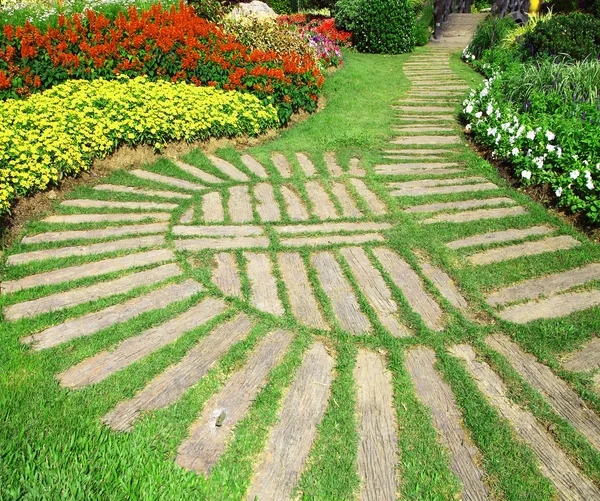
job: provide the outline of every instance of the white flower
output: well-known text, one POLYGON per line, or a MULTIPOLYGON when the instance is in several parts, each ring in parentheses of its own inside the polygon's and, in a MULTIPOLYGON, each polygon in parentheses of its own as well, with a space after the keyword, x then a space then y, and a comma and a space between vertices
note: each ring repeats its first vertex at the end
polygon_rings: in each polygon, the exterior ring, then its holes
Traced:
POLYGON ((533 159, 533 163, 536 164, 539 169, 540 169, 543 167, 544 163, 544 157, 542 157, 540 156, 533 159))
POLYGON ((511 125, 509 121, 508 123, 503 123, 501 126, 502 130, 505 130, 506 131, 510 126, 511 125))
POLYGON ((548 152, 556 151, 555 150, 555 146, 551 144, 547 144, 546 148, 548 152))
POLYGON ((562 156, 562 149, 559 147, 556 148, 556 153, 559 158, 562 156))
POLYGON ((467 124, 465 127, 466 132, 467 131, 471 131, 472 127, 472 125, 471 124, 467 124))
POLYGON ((557 197, 561 197, 561 196, 563 192, 563 188, 561 187, 559 187, 555 192, 555 193, 557 197))
POLYGON ((489 92, 487 87, 484 87, 480 93, 480 97, 485 97, 488 95, 488 91, 489 92))
POLYGON ((493 107, 491 103, 489 103, 486 110, 486 114, 488 115, 492 115, 493 111, 494 111, 493 107))
POLYGON ((522 124, 517 131, 516 134, 516 136, 517 138, 521 136, 525 128, 522 124))
POLYGON ((594 188, 594 184, 590 179, 586 184, 586 186, 589 190, 593 190, 594 188))
POLYGON ((533 140, 534 138, 535 140, 535 131, 531 130, 532 131, 528 131, 526 135, 527 139, 533 140))
POLYGON ((472 105, 468 105, 465 109, 465 111, 468 115, 469 114, 473 112, 473 107, 472 105))
POLYGON ((490 128, 492 127, 488 128, 487 133, 488 136, 495 136, 497 133, 497 128, 490 128))
POLYGON ((526 155, 527 157, 531 156, 532 152, 532 150, 530 149, 528 149, 526 155))
POLYGON ((501 114, 500 110, 496 110, 496 120, 500 120, 501 116, 501 114))
POLYGON ((477 119, 481 118, 483 113, 480 111, 476 113, 475 116, 477 119))
POLYGON ((511 152, 513 156, 518 156, 520 152, 520 150, 516 147, 514 148, 513 148, 511 152))
POLYGON ((521 173, 521 176, 526 179, 530 180, 532 175, 531 171, 525 170, 524 169, 521 173))
POLYGON ((592 178, 591 173, 589 170, 586 170, 584 173, 584 177, 589 181, 591 181, 592 178))
POLYGON ((475 59, 475 55, 473 54, 471 54, 471 60, 474 60, 475 59))
POLYGON ((496 138, 495 144, 498 145, 500 140, 501 140, 501 136, 502 138, 501 134, 498 134, 498 136, 496 138))
POLYGON ((570 178, 574 180, 578 178, 580 174, 579 170, 575 170, 571 172, 570 173, 570 178))
POLYGON ((551 141, 555 138, 555 134, 548 130, 547 130, 545 135, 549 141, 551 141))

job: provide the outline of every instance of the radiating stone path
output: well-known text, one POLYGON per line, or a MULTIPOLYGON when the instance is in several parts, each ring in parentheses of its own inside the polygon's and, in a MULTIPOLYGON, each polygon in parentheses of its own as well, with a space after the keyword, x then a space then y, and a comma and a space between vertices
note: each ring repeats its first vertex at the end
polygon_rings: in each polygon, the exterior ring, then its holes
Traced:
MULTIPOLYGON (((243 497, 250 500, 289 500, 296 494, 329 408, 340 405, 331 390, 337 379, 338 343, 357 343, 351 372, 354 411, 356 498, 373 501, 403 499, 403 451, 399 444, 408 423, 398 422, 398 376, 426 412, 427 422, 466 501, 491 499, 498 479, 488 479, 486 450, 467 424, 454 383, 447 379, 443 361, 449 357, 463 366, 480 394, 514 432, 514 440, 537 455, 539 471, 553 484, 560 499, 600 499, 600 491, 530 410, 514 402, 495 365, 485 356, 485 346, 505 358, 521 380, 538 392, 554 412, 594 449, 600 450, 600 419, 596 410, 562 376, 501 331, 503 322, 519 324, 562 317, 600 305, 600 262, 572 266, 566 258, 560 271, 535 270, 537 274, 474 295, 444 263, 454 261, 457 267, 496 274, 522 260, 567 256, 587 243, 552 226, 533 222, 531 208, 513 198, 497 179, 489 179, 460 162, 461 135, 453 114, 467 87, 449 68, 449 51, 442 46, 407 61, 405 71, 414 87, 393 107, 398 115, 392 138, 375 166, 330 150, 319 153, 274 151, 267 154, 207 155, 200 161, 173 160, 164 173, 156 165, 132 170, 62 203, 28 232, 6 259, 8 278, 1 283, 4 320, 30 329, 19 341, 43 357, 56 351, 85 349, 92 340, 99 346, 56 375, 60 385, 72 391, 103 384, 186 339, 190 347, 168 366, 157 369, 99 418, 115 432, 135 431, 139 423, 182 400, 200 381, 216 372, 225 356, 242 346, 246 357, 220 378, 213 394, 201 405, 173 455, 178 466, 208 477, 237 439, 236 429, 252 411, 257 399, 295 345, 297 363, 277 404, 276 416, 252 461, 251 477, 231 480, 247 487, 243 497), (448 328, 474 323, 484 311, 495 316, 497 329, 480 341, 458 344, 448 328), (443 256, 421 249, 403 233, 416 227, 446 252, 443 256), (390 345, 404 356, 390 357, 390 345), (264 326, 267 319, 286 327, 264 326), (385 340, 386 350, 372 347, 385 340), (437 339, 435 350, 426 342, 437 339)), ((593 377, 600 387, 600 341, 592 339, 578 352, 563 355, 560 369, 593 377)))

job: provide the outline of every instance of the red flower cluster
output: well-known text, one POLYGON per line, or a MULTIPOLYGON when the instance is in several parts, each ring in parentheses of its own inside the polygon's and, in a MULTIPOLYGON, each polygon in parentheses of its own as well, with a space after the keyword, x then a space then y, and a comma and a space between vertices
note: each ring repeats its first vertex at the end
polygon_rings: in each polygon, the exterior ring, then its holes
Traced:
POLYGON ((315 17, 311 19, 305 14, 293 14, 291 15, 278 17, 278 22, 284 24, 295 26, 299 29, 314 32, 326 37, 341 46, 351 46, 352 33, 340 30, 335 27, 335 18, 315 17))
POLYGON ((278 107, 281 120, 285 122, 293 112, 302 108, 313 112, 324 79, 310 57, 291 53, 280 56, 275 53, 253 50, 237 42, 235 37, 226 34, 216 25, 197 16, 193 8, 182 3, 165 11, 159 3, 140 13, 133 7, 112 21, 91 11, 59 19, 58 27, 41 30, 28 23, 20 27, 5 26, 0 35, 0 99, 18 96, 25 96, 71 78, 87 79, 112 78, 122 73, 131 77, 145 75, 152 79, 184 80, 200 85, 209 85, 228 90, 241 90, 254 93, 261 99, 278 107))

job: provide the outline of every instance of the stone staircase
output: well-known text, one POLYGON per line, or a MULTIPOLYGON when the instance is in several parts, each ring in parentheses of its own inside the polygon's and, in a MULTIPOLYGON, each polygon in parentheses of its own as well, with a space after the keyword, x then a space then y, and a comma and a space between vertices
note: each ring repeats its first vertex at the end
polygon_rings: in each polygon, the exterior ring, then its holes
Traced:
POLYGON ((444 25, 441 39, 437 41, 432 41, 446 47, 459 49, 467 46, 476 30, 478 24, 488 15, 487 13, 473 14, 462 14, 454 13, 449 16, 448 22, 444 25))

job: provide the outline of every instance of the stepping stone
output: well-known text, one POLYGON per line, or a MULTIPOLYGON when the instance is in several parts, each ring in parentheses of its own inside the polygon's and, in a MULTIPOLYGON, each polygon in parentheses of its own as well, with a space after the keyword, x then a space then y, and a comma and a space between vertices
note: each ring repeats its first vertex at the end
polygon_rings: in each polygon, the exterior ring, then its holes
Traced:
POLYGON ((74 389, 101 382, 110 376, 177 340, 184 334, 201 326, 227 310, 228 306, 223 300, 208 298, 176 317, 139 335, 128 338, 109 351, 104 351, 92 357, 87 359, 57 376, 62 386, 74 389))
POLYGON ((453 355, 464 360, 468 371, 476 383, 479 389, 501 416, 508 421, 524 442, 528 444, 538 457, 540 470, 553 484, 558 492, 560 499, 587 501, 594 499, 600 499, 600 491, 577 469, 544 428, 529 411, 524 410, 515 404, 509 399, 507 390, 503 382, 487 363, 478 360, 476 354, 471 346, 465 345, 458 345, 449 349, 453 355))
POLYGON ((395 417, 392 377, 380 355, 364 349, 359 349, 354 375, 357 385, 357 405, 359 442, 358 459, 358 467, 361 483, 359 497, 360 501, 396 501, 399 484, 396 471, 399 462, 398 441, 398 434, 395 417))
POLYGON ((397 126, 392 129, 394 132, 409 133, 430 133, 451 132, 456 131, 456 127, 425 127, 419 126, 399 127, 397 126))
POLYGON ((149 234, 162 232, 166 232, 169 226, 168 223, 153 223, 155 224, 134 225, 95 230, 79 230, 51 232, 40 233, 36 235, 27 236, 22 239, 22 244, 31 244, 45 242, 55 242, 72 240, 109 238, 135 234, 149 234))
POLYGON ((35 261, 39 261, 49 259, 58 259, 75 256, 83 256, 107 253, 123 250, 131 250, 152 247, 166 244, 163 234, 155 236, 140 237, 95 244, 65 247, 54 249, 48 249, 17 254, 9 256, 7 260, 7 265, 18 265, 35 261))
POLYGON ((515 203, 513 199, 506 197, 499 197, 495 198, 469 200, 454 202, 444 202, 414 206, 403 210, 404 212, 411 213, 419 213, 438 212, 456 209, 466 209, 505 204, 513 204, 515 203))
POLYGON ((168 185, 189 191, 201 191, 207 188, 203 185, 198 183, 194 183, 174 177, 163 175, 139 169, 129 171, 130 174, 141 179, 159 183, 168 185))
POLYGON ((3 294, 5 294, 40 286, 53 285, 89 277, 102 275, 135 267, 145 266, 162 262, 175 260, 175 256, 172 251, 165 249, 160 249, 135 254, 88 263, 82 265, 69 267, 32 275, 16 280, 10 281, 6 281, 1 284, 3 294))
POLYGON ((448 274, 441 269, 420 258, 419 263, 423 273, 433 284, 441 295, 458 310, 464 311, 468 310, 468 304, 460 292, 455 283, 448 274))
POLYGON ((94 223, 117 222, 135 222, 144 220, 167 221, 171 220, 171 214, 167 213, 157 213, 139 214, 85 214, 63 215, 58 215, 46 217, 41 221, 49 223, 74 224, 94 223))
POLYGON ((566 370, 579 372, 592 371, 600 368, 600 338, 597 337, 592 339, 584 345, 582 349, 574 353, 570 354, 563 360, 562 365, 566 370))
POLYGON ((432 170, 443 172, 447 169, 456 170, 455 168, 460 167, 459 163, 449 162, 423 162, 421 163, 410 163, 386 164, 376 165, 374 168, 376 174, 381 175, 393 175, 400 174, 409 175, 420 174, 422 171, 426 172, 432 170))
POLYGON ((342 209, 342 216, 352 218, 361 218, 363 215, 361 211, 357 208, 355 203, 353 199, 348 190, 344 184, 338 182, 333 184, 331 189, 333 194, 337 197, 342 209))
MULTIPOLYGON (((437 156, 427 156, 405 155, 384 155, 383 158, 387 160, 416 161, 420 161, 425 162, 441 158, 437 156)), ((430 170, 424 170, 425 174, 432 173, 432 175, 442 174, 457 173, 464 173, 465 171, 461 169, 449 169, 443 170, 439 169, 432 169, 430 170)), ((421 175, 421 173, 417 173, 415 174, 421 175)))
POLYGON ((448 149, 433 149, 415 148, 410 149, 404 149, 384 150, 387 154, 411 155, 442 155, 451 154, 456 152, 456 150, 448 149))
POLYGON ((302 170, 307 177, 312 177, 317 173, 316 169, 314 165, 307 155, 302 153, 297 153, 296 156, 302 170))
POLYGON ((241 298, 242 296, 242 290, 240 277, 235 258, 231 253, 219 253, 214 256, 215 267, 212 278, 212 283, 216 286, 226 295, 241 298))
POLYGON ((325 223, 309 225, 299 225, 281 226, 273 228, 280 234, 290 234, 313 233, 336 233, 340 231, 355 232, 365 232, 382 230, 386 230, 392 228, 392 224, 384 223, 362 222, 350 223, 340 222, 342 223, 325 223))
POLYGON ((542 225, 523 229, 513 229, 501 231, 497 231, 465 238, 460 240, 452 241, 446 244, 450 248, 455 249, 473 246, 483 245, 487 245, 512 241, 538 235, 545 235, 553 232, 556 229, 542 225))
MULTIPOLYGON (((413 181, 393 182, 387 184, 388 187, 395 188, 402 190, 404 189, 421 188, 433 187, 449 185, 464 185, 467 183, 480 183, 488 180, 485 177, 473 176, 471 177, 462 177, 446 179, 425 179, 413 181)), ((466 185, 471 187, 472 185, 466 185)))
POLYGON ((237 181, 249 181, 249 177, 232 164, 220 158, 213 155, 206 155, 213 165, 216 168, 220 171, 225 175, 237 181))
POLYGON ((313 213, 321 220, 338 218, 336 209, 328 194, 320 183, 316 181, 310 181, 306 183, 306 190, 313 207, 313 213))
POLYGON ((386 239, 380 234, 368 233, 364 234, 345 236, 334 235, 317 237, 308 237, 286 238, 280 240, 281 245, 287 247, 301 247, 306 246, 310 247, 317 246, 342 245, 346 244, 351 245, 360 244, 370 242, 381 242, 386 239))
POLYGON ((176 160, 172 162, 182 170, 195 177, 205 182, 215 184, 223 183, 224 181, 221 179, 196 167, 181 161, 176 160))
POLYGON ((228 212, 232 222, 237 223, 242 223, 252 221, 253 217, 252 206, 247 186, 234 186, 229 189, 228 212))
POLYGON ((347 261, 354 277, 363 293, 371 306, 375 311, 382 325, 395 337, 407 337, 411 336, 410 331, 397 320, 398 312, 398 308, 396 302, 392 299, 392 295, 381 274, 373 265, 362 248, 357 247, 343 248, 340 252, 347 261))
POLYGON ((305 356, 302 364, 298 370, 295 379, 286 395, 274 429, 271 431, 266 449, 260 459, 256 474, 249 490, 248 500, 275 501, 291 498, 292 493, 296 487, 317 434, 317 428, 323 418, 328 402, 333 374, 334 361, 321 343, 315 343, 305 356))
POLYGON ((350 168, 349 171, 350 175, 359 177, 363 177, 366 176, 366 171, 362 168, 360 166, 360 159, 358 158, 353 158, 355 157, 351 158, 349 164, 350 168))
POLYGON ((324 159, 329 172, 331 176, 337 177, 343 174, 342 168, 337 164, 336 154, 333 152, 326 152, 324 155, 324 159))
POLYGON ((268 255, 245 252, 244 256, 247 262, 247 273, 250 284, 250 302, 252 306, 264 312, 279 316, 286 314, 279 299, 278 294, 277 282, 272 272, 272 265, 268 255))
POLYGON ((447 214, 442 214, 420 221, 424 224, 432 224, 442 222, 460 223, 467 222, 519 216, 529 212, 526 207, 518 206, 506 208, 483 209, 447 214))
POLYGON ((7 321, 14 321, 19 319, 32 317, 44 313, 52 312, 115 295, 127 293, 139 287, 152 285, 182 274, 177 264, 167 264, 153 269, 130 274, 120 278, 85 287, 78 288, 33 300, 27 301, 9 306, 4 309, 4 316, 7 321))
POLYGON ((282 253, 278 255, 278 263, 282 279, 286 286, 292 312, 299 322, 310 327, 318 329, 329 330, 312 289, 305 266, 300 254, 296 253, 282 253))
POLYGON ((312 255, 311 260, 313 265, 317 271, 321 286, 330 300, 333 310, 342 328, 354 334, 360 334, 367 333, 371 327, 367 317, 361 312, 357 299, 340 266, 332 254, 328 252, 320 252, 312 255))
POLYGON ((265 232, 262 227, 249 225, 243 226, 230 226, 226 225, 222 226, 217 226, 212 225, 208 226, 173 226, 173 234, 177 236, 212 236, 225 237, 248 236, 261 235, 265 232))
POLYGON ((278 221, 281 219, 281 215, 279 205, 275 198, 273 188, 270 184, 266 183, 256 184, 254 188, 254 195, 257 201, 257 205, 256 210, 260 218, 264 222, 269 222, 278 221))
POLYGON ((485 339, 487 345, 507 358, 513 367, 528 384, 541 393, 559 415, 586 437, 596 449, 600 451, 600 417, 586 405, 584 401, 562 380, 555 375, 549 367, 538 362, 534 356, 525 352, 516 344, 504 335, 496 334, 485 339))
POLYGON ((508 308, 498 313, 498 316, 504 320, 518 324, 522 324, 541 319, 550 319, 564 316, 600 305, 600 291, 596 291, 567 293, 559 295, 546 299, 518 305, 508 308))
POLYGON ((443 313, 440 307, 426 291, 420 278, 407 262, 403 260, 400 256, 388 249, 382 248, 373 248, 373 252, 394 283, 401 291, 412 309, 421 316, 425 324, 429 328, 435 331, 439 331, 443 330, 443 313))
POLYGON ((410 145, 408 144, 421 145, 433 145, 456 144, 461 144, 461 139, 457 136, 446 136, 427 135, 423 136, 406 136, 398 137, 391 141, 393 144, 410 145))
POLYGON ((351 178, 349 181, 357 192, 364 200, 367 206, 372 213, 377 216, 380 215, 385 215, 387 212, 386 207, 378 198, 367 186, 361 179, 351 178))
POLYGON ((565 250, 580 246, 581 242, 568 235, 563 235, 555 237, 549 237, 542 240, 530 242, 503 247, 493 249, 472 255, 467 258, 470 263, 478 265, 485 265, 523 257, 537 255, 549 252, 555 252, 561 250, 565 250))
POLYGON ((187 224, 192 222, 193 221, 194 213, 194 209, 195 208, 191 207, 183 213, 180 219, 180 223, 183 224, 187 224))
POLYGON ((30 345, 36 351, 54 347, 79 338, 92 335, 110 327, 127 321, 149 311, 162 309, 169 305, 186 299, 204 290, 203 286, 192 280, 188 280, 182 283, 170 285, 139 297, 134 298, 124 303, 114 305, 99 311, 90 313, 78 318, 68 320, 61 324, 46 329, 38 333, 22 338, 21 343, 30 345))
POLYGON ((85 208, 96 208, 119 209, 146 210, 165 210, 170 211, 175 209, 179 206, 177 204, 169 203, 143 202, 125 202, 109 201, 86 199, 82 199, 78 200, 68 200, 61 202, 61 206, 85 208))
MULTIPOLYGON (((494 306, 527 299, 535 299, 542 296, 550 296, 558 293, 594 280, 600 280, 600 263, 592 263, 592 264, 558 273, 528 280, 512 286, 506 287, 490 294, 486 298, 487 303, 494 306)), ((553 231, 551 227, 547 230, 553 231)))
POLYGON ((179 447, 176 461, 179 466, 205 475, 209 474, 226 449, 227 441, 231 439, 233 430, 239 421, 244 418, 259 392, 266 384, 269 372, 278 364, 289 347, 293 337, 292 332, 280 330, 266 335, 250 355, 244 368, 234 373, 224 387, 206 403, 199 418, 192 426, 187 438, 179 447))
POLYGON ((273 152, 271 156, 271 160, 279 173, 283 178, 288 178, 292 176, 292 169, 290 164, 286 157, 281 153, 277 152, 273 152))
POLYGON ((397 122, 402 122, 402 124, 413 124, 418 123, 420 124, 430 122, 428 123, 435 122, 439 125, 446 123, 451 123, 456 126, 456 118, 452 115, 441 114, 429 115, 411 114, 407 115, 399 114, 396 118, 397 122))
MULTIPOLYGON (((222 197, 219 192, 212 192, 203 196, 202 201, 202 220, 209 222, 220 222, 224 221, 224 211, 222 197)), ((229 189, 234 191, 234 188, 229 189)))
POLYGON ((192 195, 169 191, 150 190, 133 187, 107 184, 102 184, 94 186, 94 190, 101 191, 106 191, 110 192, 131 194, 140 196, 151 197, 186 199, 192 198, 192 195))
POLYGON ((416 196, 435 195, 470 192, 475 192, 495 190, 499 189, 497 185, 487 182, 489 183, 471 184, 466 184, 446 186, 435 186, 419 188, 419 187, 412 188, 408 187, 403 189, 393 191, 389 194, 393 196, 416 196))
POLYGON ((247 154, 243 154, 241 158, 242 163, 254 174, 258 177, 263 178, 268 178, 268 175, 265 169, 255 158, 247 154))
POLYGON ((425 106, 411 105, 401 105, 399 106, 393 106, 393 109, 403 111, 401 112, 410 113, 420 112, 429 113, 454 113, 454 107, 442 106, 431 106, 423 105, 425 106))
POLYGON ((474 445, 470 437, 463 427, 462 413, 458 407, 450 388, 434 368, 436 358, 433 350, 425 347, 418 347, 409 351, 406 362, 407 368, 413 382, 417 396, 422 403, 430 409, 433 423, 441 443, 449 450, 451 458, 451 469, 460 480, 463 486, 461 499, 484 501, 489 500, 489 494, 483 482, 484 474, 478 465, 483 462, 480 453, 474 445))
POLYGON ((207 249, 219 250, 223 249, 252 248, 265 248, 269 247, 270 242, 268 237, 246 237, 226 238, 218 239, 209 237, 174 241, 176 249, 180 250, 197 251, 207 249))
POLYGON ((294 221, 304 221, 309 219, 309 215, 298 194, 293 189, 286 186, 281 186, 280 190, 286 206, 286 211, 289 217, 294 221))
POLYGON ((104 416, 103 421, 114 430, 127 431, 132 428, 133 423, 142 412, 164 408, 176 401, 190 388, 199 382, 222 356, 235 344, 246 338, 253 326, 252 321, 243 313, 239 313, 235 318, 222 324, 214 329, 208 336, 204 338, 177 364, 169 368, 153 380, 133 398, 119 403, 114 410, 104 416))

